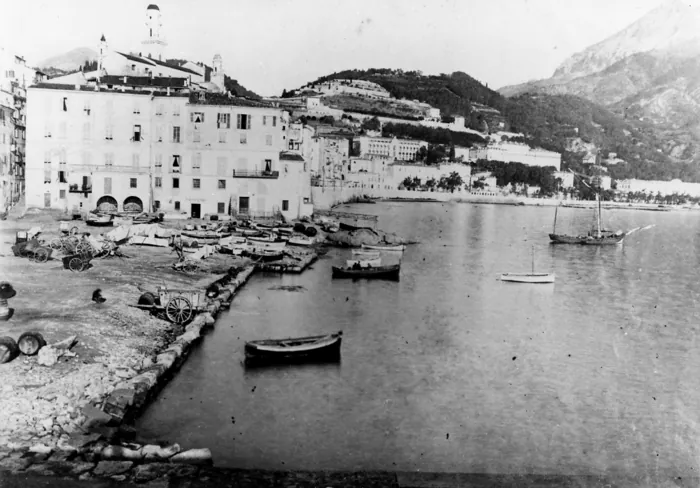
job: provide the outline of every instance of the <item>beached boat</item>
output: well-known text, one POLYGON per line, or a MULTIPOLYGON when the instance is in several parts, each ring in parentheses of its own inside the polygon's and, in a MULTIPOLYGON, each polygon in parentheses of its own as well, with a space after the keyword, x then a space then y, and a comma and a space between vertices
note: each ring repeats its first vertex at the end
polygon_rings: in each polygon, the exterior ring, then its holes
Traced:
POLYGON ((314 244, 315 240, 312 238, 307 237, 303 236, 292 236, 294 237, 289 237, 288 243, 289 245, 304 246, 310 246, 314 244))
POLYGON ((406 247, 405 245, 370 245, 362 244, 362 249, 376 250, 381 251, 404 251, 406 247))
POLYGON ((332 266, 332 278, 378 278, 398 280, 400 275, 400 264, 393 265, 361 268, 361 269, 344 268, 332 266))
POLYGON ((380 252, 378 251, 359 249, 352 249, 352 252, 351 250, 353 256, 358 256, 363 257, 367 259, 377 258, 380 256, 380 252))
POLYGON ((246 236, 253 236, 262 235, 261 231, 257 229, 247 228, 235 227, 235 231, 240 234, 246 236))
POLYGON ((287 243, 286 241, 277 241, 255 240, 252 238, 248 238, 248 245, 251 247, 270 250, 282 250, 286 247, 287 243))
POLYGON ((284 256, 284 252, 279 250, 270 249, 254 248, 247 248, 243 250, 242 255, 247 256, 254 260, 264 262, 274 261, 282 259, 284 256))
POLYGON ((199 230, 183 230, 181 233, 182 236, 189 237, 194 239, 203 240, 216 240, 228 237, 232 234, 228 232, 222 232, 199 230))
POLYGON ((91 226, 96 226, 100 227, 105 226, 113 226, 113 216, 109 214, 94 214, 90 213, 86 219, 86 225, 91 226))
POLYGON ((349 269, 355 266, 360 266, 361 268, 370 267, 377 267, 381 266, 381 261, 380 257, 375 259, 368 259, 350 260, 346 260, 346 265, 349 269))
POLYGON ((291 236, 294 232, 293 228, 291 227, 286 227, 284 228, 276 228, 272 230, 272 231, 281 235, 291 236))
POLYGON ((323 335, 294 338, 257 340, 246 342, 245 348, 246 363, 250 362, 265 361, 277 362, 300 361, 316 359, 339 359, 342 339, 342 330, 337 333, 323 335))

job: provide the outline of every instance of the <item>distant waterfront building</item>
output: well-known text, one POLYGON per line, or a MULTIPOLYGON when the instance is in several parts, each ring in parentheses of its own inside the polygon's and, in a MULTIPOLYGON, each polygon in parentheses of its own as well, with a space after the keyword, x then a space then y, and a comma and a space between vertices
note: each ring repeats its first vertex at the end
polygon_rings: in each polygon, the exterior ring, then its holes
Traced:
POLYGON ((27 206, 87 210, 103 207, 121 210, 184 212, 195 218, 208 214, 269 215, 280 213, 289 218, 310 214, 309 168, 302 155, 287 152, 286 131, 288 120, 284 111, 269 104, 215 93, 192 92, 184 79, 103 77, 100 84, 74 88, 53 84, 40 84, 29 89, 27 176, 27 206))
POLYGON ((554 177, 562 180, 561 188, 574 188, 574 173, 567 171, 558 171, 554 173, 554 177))
POLYGON ((407 139, 360 136, 353 139, 353 147, 354 153, 364 158, 382 158, 401 161, 414 161, 421 147, 427 147, 427 142, 407 139))
POLYGON ((658 194, 665 195, 679 194, 680 195, 686 194, 692 197, 700 197, 700 183, 696 183, 684 182, 678 179, 667 181, 649 180, 627 179, 617 181, 617 191, 622 193, 637 192, 641 192, 654 195, 658 194))
POLYGON ((484 159, 492 161, 511 162, 518 162, 530 166, 553 167, 559 172, 561 168, 561 154, 537 148, 532 148, 525 144, 509 142, 500 142, 474 149, 474 159, 484 159))

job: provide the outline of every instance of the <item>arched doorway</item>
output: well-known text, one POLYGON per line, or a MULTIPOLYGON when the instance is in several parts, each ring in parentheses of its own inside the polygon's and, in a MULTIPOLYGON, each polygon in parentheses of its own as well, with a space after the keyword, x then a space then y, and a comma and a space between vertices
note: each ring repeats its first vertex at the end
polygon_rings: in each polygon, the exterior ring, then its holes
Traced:
POLYGON ((117 212, 118 208, 118 203, 116 199, 110 196, 103 196, 97 200, 97 210, 101 212, 117 212))
POLYGON ((130 196, 124 200, 124 212, 143 212, 143 204, 140 198, 134 196, 130 196))

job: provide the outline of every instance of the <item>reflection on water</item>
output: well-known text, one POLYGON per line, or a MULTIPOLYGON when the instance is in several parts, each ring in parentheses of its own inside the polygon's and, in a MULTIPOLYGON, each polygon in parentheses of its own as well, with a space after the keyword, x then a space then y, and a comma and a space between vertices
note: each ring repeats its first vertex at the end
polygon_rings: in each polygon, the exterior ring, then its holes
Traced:
POLYGON ((554 209, 487 205, 399 203, 355 207, 359 212, 379 214, 381 227, 421 242, 404 253, 400 282, 332 280, 330 267, 349 259, 350 251, 337 249, 302 275, 254 277, 142 419, 139 426, 148 439, 175 438, 185 447, 210 446, 217 465, 252 468, 413 470, 499 473, 620 474, 646 476, 693 476, 699 468, 700 358, 697 341, 698 216, 691 212, 615 212, 615 227, 657 226, 628 236, 622 247, 548 245, 554 209), (241 365, 246 340, 338 332, 344 330, 341 364, 247 369, 241 365), (536 271, 557 273, 553 285, 522 285, 498 281, 499 273, 530 271, 533 245, 536 271), (269 289, 281 286, 295 286, 295 292, 269 289))

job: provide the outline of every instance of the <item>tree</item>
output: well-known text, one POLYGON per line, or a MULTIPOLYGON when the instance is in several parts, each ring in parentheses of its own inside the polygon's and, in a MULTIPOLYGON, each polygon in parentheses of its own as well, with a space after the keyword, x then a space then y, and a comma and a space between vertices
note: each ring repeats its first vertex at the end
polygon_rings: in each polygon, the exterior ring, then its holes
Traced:
POLYGON ((437 184, 437 182, 434 177, 433 179, 432 177, 428 179, 425 184, 426 188, 430 191, 433 191, 437 184))
POLYGON ((446 188, 452 193, 458 188, 463 185, 463 180, 461 176, 455 170, 446 178, 446 188))
POLYGON ((425 161, 425 160, 427 156, 427 149, 425 146, 421 146, 419 150, 416 155, 415 159, 418 161, 425 161))
POLYGON ((369 119, 364 119, 360 127, 364 130, 378 131, 381 130, 381 123, 379 119, 375 116, 369 119))
POLYGON ((479 179, 480 180, 473 181, 472 184, 472 188, 477 189, 484 189, 486 186, 485 182, 483 180, 479 179))

